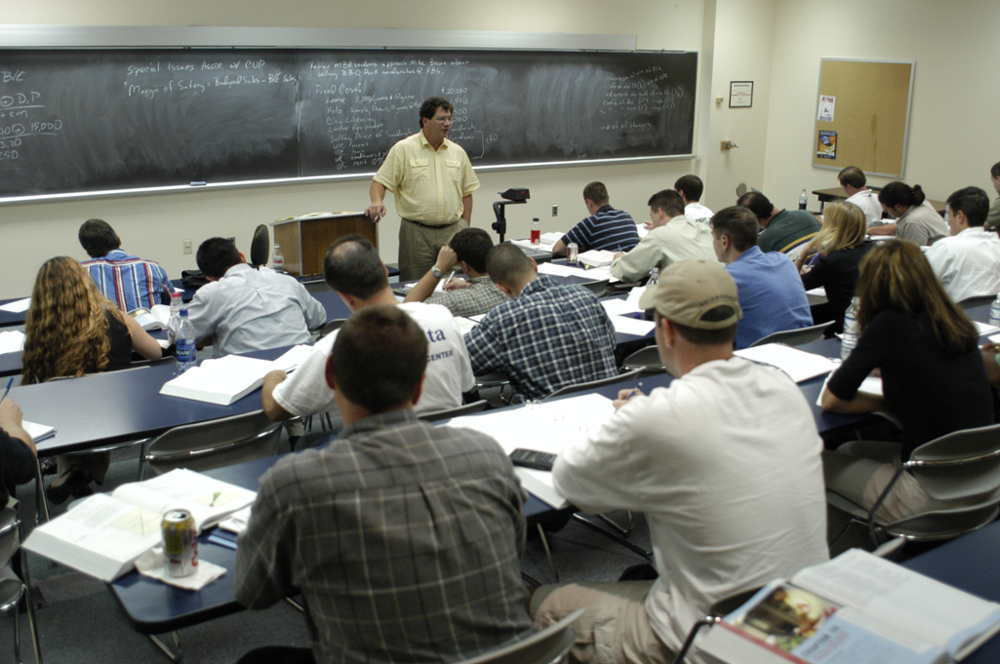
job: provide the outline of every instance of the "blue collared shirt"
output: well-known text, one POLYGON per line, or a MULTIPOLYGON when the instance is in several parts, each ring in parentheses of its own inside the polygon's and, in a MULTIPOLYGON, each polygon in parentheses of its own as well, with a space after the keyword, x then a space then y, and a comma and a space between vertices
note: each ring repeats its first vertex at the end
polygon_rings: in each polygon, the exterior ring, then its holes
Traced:
POLYGON ((800 277, 792 261, 784 254, 777 252, 764 253, 758 246, 752 246, 725 268, 736 282, 743 315, 737 326, 736 348, 741 349, 774 332, 805 327, 813 324, 807 296, 800 277))
POLYGON ((87 269, 103 294, 117 306, 121 311, 129 313, 141 308, 150 308, 155 304, 160 304, 169 297, 170 287, 169 279, 165 271, 158 263, 130 255, 120 249, 116 249, 102 257, 83 262, 82 266, 87 269))

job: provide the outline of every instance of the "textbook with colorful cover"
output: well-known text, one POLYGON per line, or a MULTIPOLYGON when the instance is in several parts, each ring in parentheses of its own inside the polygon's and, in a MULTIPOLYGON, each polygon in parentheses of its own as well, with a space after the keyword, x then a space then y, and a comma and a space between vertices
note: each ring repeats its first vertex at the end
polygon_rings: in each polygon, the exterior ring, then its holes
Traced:
POLYGON ((828 562, 803 569, 788 581, 773 581, 733 613, 725 617, 696 641, 698 650, 715 660, 729 664, 941 664, 962 660, 1000 629, 1000 604, 985 600, 858 549, 853 549, 828 562))
POLYGON ((23 545, 27 550, 108 582, 112 581, 131 569, 135 560, 162 540, 161 529, 162 514, 177 508, 188 510, 194 516, 198 531, 216 523, 252 503, 256 496, 255 492, 185 469, 178 469, 152 479, 120 486, 111 494, 96 494, 77 502, 64 514, 34 529, 23 545))

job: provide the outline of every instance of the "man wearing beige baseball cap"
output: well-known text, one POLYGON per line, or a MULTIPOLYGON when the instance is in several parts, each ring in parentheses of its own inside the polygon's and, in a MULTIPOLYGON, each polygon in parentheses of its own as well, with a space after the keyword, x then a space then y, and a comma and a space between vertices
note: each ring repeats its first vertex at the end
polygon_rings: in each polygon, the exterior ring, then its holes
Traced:
POLYGON ((733 341, 741 312, 735 282, 718 262, 689 261, 672 264, 662 273, 658 287, 645 291, 639 305, 655 310, 655 334, 660 358, 676 379, 646 395, 632 390, 622 391, 615 403, 617 412, 586 440, 565 447, 552 468, 555 486, 569 502, 593 514, 618 509, 646 512, 653 546, 657 580, 542 586, 534 593, 529 608, 538 626, 550 625, 581 607, 588 610, 573 626, 577 636, 571 662, 671 662, 692 625, 718 600, 827 559, 825 501, 820 440, 810 406, 796 385, 782 372, 733 355, 733 341))

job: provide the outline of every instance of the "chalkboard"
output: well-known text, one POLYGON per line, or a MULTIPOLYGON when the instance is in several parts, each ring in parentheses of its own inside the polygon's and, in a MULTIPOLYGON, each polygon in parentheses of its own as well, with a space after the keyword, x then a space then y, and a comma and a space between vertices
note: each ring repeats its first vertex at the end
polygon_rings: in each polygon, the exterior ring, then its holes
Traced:
POLYGON ((465 148, 475 166, 531 164, 680 155, 692 153, 697 61, 696 53, 259 49, 0 50, 0 197, 349 174, 374 172, 394 142, 419 130, 418 110, 425 97, 440 96, 453 102, 455 122, 449 137, 465 148))

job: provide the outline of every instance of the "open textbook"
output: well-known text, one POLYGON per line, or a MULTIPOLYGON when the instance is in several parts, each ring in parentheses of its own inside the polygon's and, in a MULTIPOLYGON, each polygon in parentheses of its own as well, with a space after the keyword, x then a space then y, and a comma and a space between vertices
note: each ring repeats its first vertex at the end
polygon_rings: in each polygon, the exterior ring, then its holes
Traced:
POLYGON ((299 345, 293 347, 276 360, 270 361, 236 355, 229 355, 221 358, 204 360, 199 366, 188 370, 163 385, 160 390, 161 394, 227 406, 242 398, 262 385, 264 376, 271 371, 278 369, 289 372, 297 368, 312 351, 312 346, 299 345))
POLYGON ((169 321, 171 314, 169 305, 158 304, 153 306, 147 311, 145 310, 141 313, 135 316, 136 320, 145 331, 166 330, 168 327, 169 321))
POLYGON ((188 470, 178 469, 149 480, 121 485, 111 494, 96 494, 74 504, 68 512, 36 528, 24 543, 24 548, 82 572, 109 582, 129 571, 137 558, 161 541, 161 519, 165 512, 178 508, 190 511, 199 531, 253 503, 255 492, 188 470))
POLYGON ((828 562, 803 569, 788 581, 773 581, 740 608, 724 618, 695 643, 700 650, 718 661, 735 664, 819 664, 942 664, 961 660, 1000 629, 1000 605, 977 597, 855 548, 828 562))
MULTIPOLYGON (((557 454, 567 445, 585 438, 591 430, 596 430, 615 413, 612 400, 599 394, 586 394, 581 396, 528 405, 521 408, 509 408, 482 415, 468 416, 453 418, 448 422, 449 426, 474 429, 492 436, 508 454, 519 447, 557 454), (525 440, 525 431, 531 431, 530 441, 525 440)), ((551 472, 520 467, 515 467, 525 489, 544 502, 556 508, 566 505, 565 498, 554 488, 551 472)))

